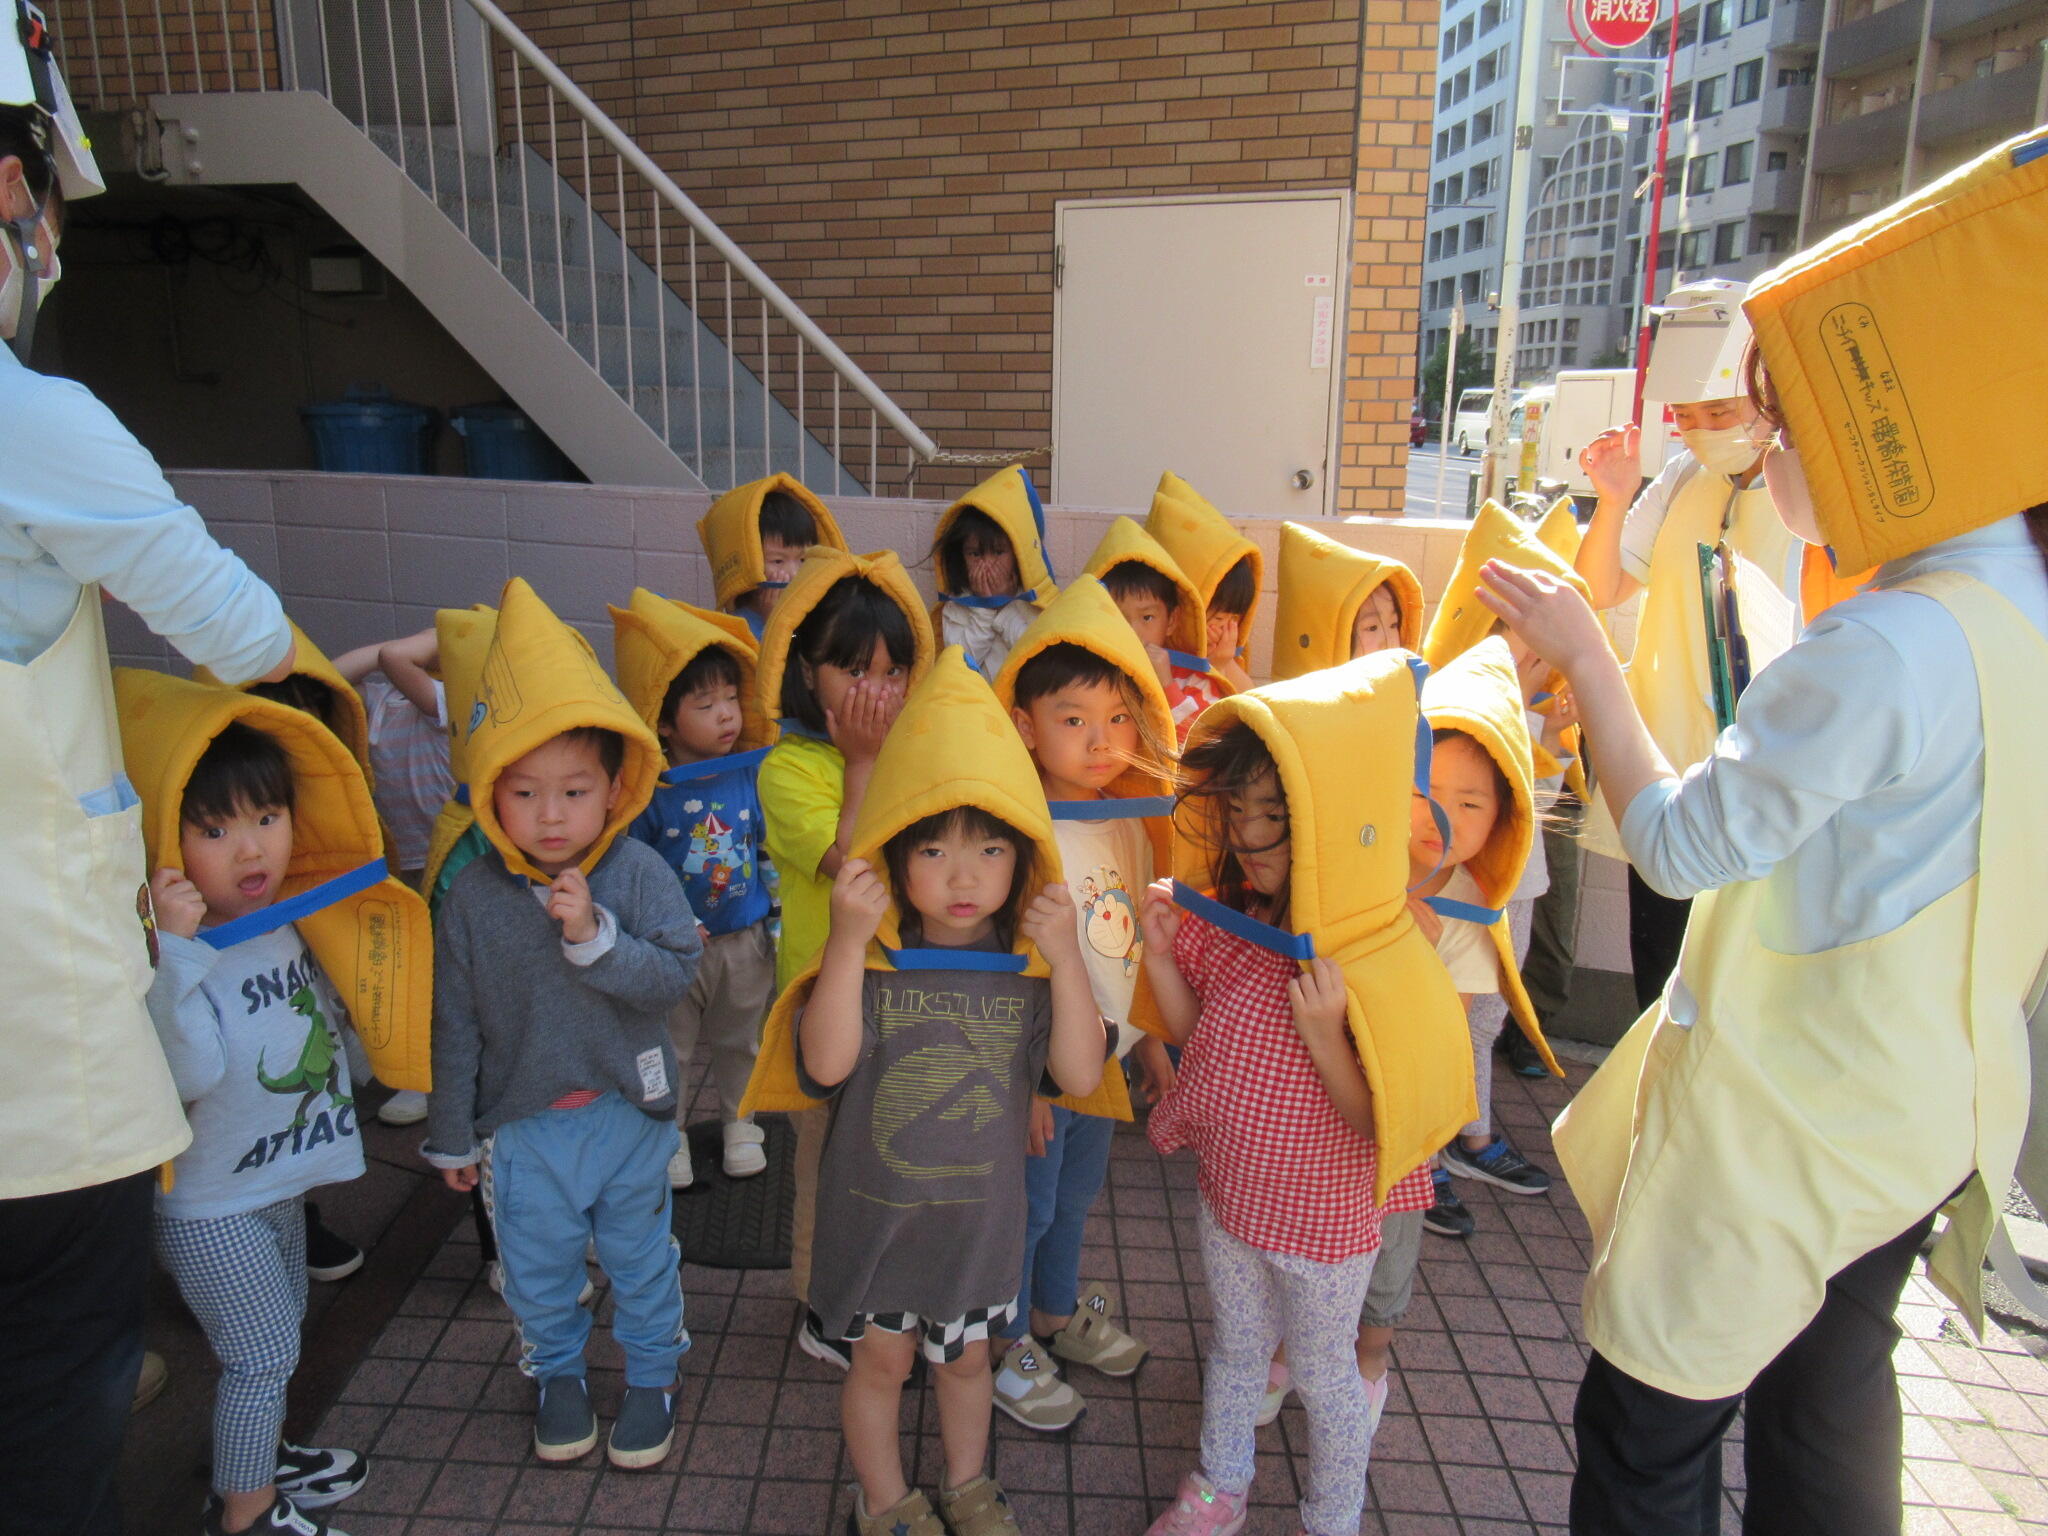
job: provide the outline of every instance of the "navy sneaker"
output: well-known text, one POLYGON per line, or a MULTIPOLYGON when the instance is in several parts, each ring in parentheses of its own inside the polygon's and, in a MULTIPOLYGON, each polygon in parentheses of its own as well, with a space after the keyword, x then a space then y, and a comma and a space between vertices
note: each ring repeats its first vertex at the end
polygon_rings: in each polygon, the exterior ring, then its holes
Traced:
POLYGON ((1474 1218, 1452 1190, 1448 1175, 1440 1168, 1433 1172, 1435 1204, 1423 1214, 1423 1224, 1426 1230, 1440 1236, 1461 1239, 1469 1238, 1477 1227, 1474 1218))
POLYGON ((591 1406, 585 1378, 563 1374, 541 1383, 533 1439, 535 1455, 544 1462, 564 1462, 578 1459, 594 1448, 598 1437, 597 1421, 591 1406))
POLYGON ((1466 1148, 1461 1140, 1455 1140, 1439 1154, 1443 1169, 1455 1177, 1475 1179, 1516 1194, 1531 1196, 1547 1195, 1552 1182, 1548 1174, 1525 1159, 1502 1136, 1496 1135, 1488 1146, 1476 1152, 1466 1148))
POLYGON ((665 1389, 627 1386, 607 1443, 607 1455, 611 1465, 624 1469, 643 1469, 655 1467, 667 1457, 674 1441, 676 1411, 674 1395, 665 1389))

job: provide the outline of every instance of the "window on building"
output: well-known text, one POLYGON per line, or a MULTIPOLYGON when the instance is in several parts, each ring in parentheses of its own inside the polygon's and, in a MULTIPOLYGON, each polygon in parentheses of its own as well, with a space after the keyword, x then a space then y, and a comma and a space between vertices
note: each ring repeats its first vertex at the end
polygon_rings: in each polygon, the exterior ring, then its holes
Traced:
POLYGON ((1691 114, 1692 86, 1689 81, 1677 85, 1672 92, 1671 107, 1671 117, 1674 122, 1681 121, 1691 114))
POLYGON ((1685 232, 1679 239, 1677 265, 1682 269, 1697 271, 1707 266, 1713 235, 1709 229, 1685 232))
POLYGON ((1701 41, 1711 43, 1725 38, 1730 33, 1730 0, 1708 0, 1701 10, 1701 41))
POLYGON ((1460 71, 1455 80, 1455 90, 1453 100, 1460 103, 1469 96, 1471 87, 1471 73, 1469 69, 1460 71))
POLYGON ((1443 231, 1435 231, 1430 234, 1427 241, 1426 254, 1426 259, 1433 263, 1440 259, 1442 253, 1443 231))
POLYGON ((1466 221, 1464 243, 1468 249, 1482 246, 1488 243, 1488 227, 1491 220, 1484 215, 1466 221))
POLYGON ((1579 338, 1581 321, 1575 317, 1568 317, 1563 322, 1562 338, 1567 342, 1576 342, 1579 338))
POLYGON ((1483 271, 1475 270, 1464 274, 1462 280, 1462 291, 1464 299, 1468 302, 1477 302, 1482 296, 1482 285, 1486 275, 1483 271))
POLYGON ((1448 176, 1444 181, 1445 195, 1442 201, 1447 205, 1454 205, 1464 201, 1464 180, 1463 173, 1448 176))
POLYGON ((1727 81, 1725 76, 1717 75, 1697 81, 1695 85, 1692 108, 1692 117, 1697 121, 1718 115, 1722 108, 1723 98, 1727 81))
POLYGON ((1453 256, 1457 254, 1460 248, 1459 231, 1458 227, 1454 225, 1442 231, 1442 238, 1443 255, 1448 256, 1453 256))
POLYGON ((1760 58, 1739 64, 1731 73, 1731 106, 1740 106, 1757 100, 1761 96, 1763 63, 1760 58))
POLYGON ((1440 84, 1438 91, 1438 106, 1440 110, 1449 106, 1452 102, 1454 87, 1454 81, 1447 79, 1440 84))
POLYGON ((1784 150, 1772 150, 1767 153, 1765 169, 1771 172, 1785 171, 1789 166, 1789 152, 1784 150))
POLYGON ((1460 123, 1452 128, 1449 132, 1449 142, 1448 153, 1454 155, 1463 152, 1466 147, 1466 124, 1460 123))
POLYGON ((1686 164, 1685 189, 1687 195, 1697 195, 1714 191, 1714 156, 1707 154, 1692 157, 1686 164))
POLYGON ((1497 123, 1502 109, 1498 107, 1490 107, 1475 114, 1470 121, 1470 142, 1474 144, 1482 143, 1493 136, 1497 129, 1497 123))
POLYGON ((1505 11, 1503 0, 1489 0, 1482 6, 1478 17, 1480 34, 1489 33, 1499 25, 1503 19, 1505 11))
POLYGON ((1714 262, 1718 265, 1735 261, 1741 253, 1741 238, 1744 225, 1739 221, 1719 225, 1714 233, 1714 262))
POLYGON ((1768 18, 1771 8, 1771 0, 1741 0, 1739 24, 1745 25, 1768 18))
POLYGON ((1753 254, 1776 254, 1782 249, 1782 238, 1778 231, 1759 228, 1753 232, 1751 250, 1753 254))
POLYGON ((1812 85, 1814 80, 1814 68, 1810 66, 1782 66, 1777 70, 1776 83, 1781 88, 1812 85))
POLYGON ((1747 141, 1728 146, 1723 155, 1721 182, 1722 186, 1731 186, 1749 182, 1752 174, 1754 143, 1747 141))

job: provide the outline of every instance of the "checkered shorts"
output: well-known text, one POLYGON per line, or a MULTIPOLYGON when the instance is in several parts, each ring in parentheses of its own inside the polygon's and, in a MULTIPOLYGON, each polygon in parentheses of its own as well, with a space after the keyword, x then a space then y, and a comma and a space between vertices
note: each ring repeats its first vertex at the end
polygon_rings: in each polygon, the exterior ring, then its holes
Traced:
POLYGON ((1016 1298, 990 1308, 973 1309, 961 1317, 948 1321, 931 1319, 909 1312, 855 1314, 843 1338, 849 1343, 860 1339, 871 1325, 881 1331, 899 1335, 917 1332, 919 1352, 932 1364, 946 1364, 959 1359, 970 1343, 987 1341, 1018 1315, 1016 1298))

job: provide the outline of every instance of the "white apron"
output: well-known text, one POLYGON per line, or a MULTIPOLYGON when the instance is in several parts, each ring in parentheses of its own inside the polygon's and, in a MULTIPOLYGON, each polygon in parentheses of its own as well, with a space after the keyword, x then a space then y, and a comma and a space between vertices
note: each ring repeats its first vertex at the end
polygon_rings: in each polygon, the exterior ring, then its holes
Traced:
POLYGON ((1583 1314, 1592 1347, 1634 1378, 1685 1398, 1716 1399, 1740 1392, 1817 1314, 1828 1278, 1939 1206, 1967 1179, 1933 1263, 1935 1278, 1981 1329, 1980 1269, 2026 1128, 2030 1075, 2025 1010, 2048 952, 2048 925, 2035 887, 2048 852, 2048 813, 2035 786, 2048 744, 2048 644, 2004 597, 1959 573, 1939 572, 1900 585, 1941 601, 1969 638, 1984 706, 1984 784, 1978 875, 1885 935, 1811 955, 1774 953, 1761 941, 1759 916, 1780 894, 1771 875, 1697 896, 1674 979, 1557 1122, 1554 1143, 1595 1240, 1583 1314))
POLYGON ((0 1199, 90 1187, 165 1164, 188 1145, 190 1137, 171 1075, 143 1002, 152 976, 145 927, 147 876, 139 804, 122 768, 99 591, 87 586, 62 636, 28 664, 0 663, 0 784, 5 786, 6 815, 0 815, 0 940, 5 956, 0 993, 0 1199))

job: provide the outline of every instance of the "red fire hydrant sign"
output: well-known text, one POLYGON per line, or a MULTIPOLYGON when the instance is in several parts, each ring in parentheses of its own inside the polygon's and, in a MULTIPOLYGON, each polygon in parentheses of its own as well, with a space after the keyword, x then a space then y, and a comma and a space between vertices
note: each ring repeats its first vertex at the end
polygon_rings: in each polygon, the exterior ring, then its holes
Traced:
POLYGON ((1628 49, 1644 40, 1660 18, 1661 0, 1566 0, 1568 18, 1574 37, 1590 52, 1616 52, 1628 49))

